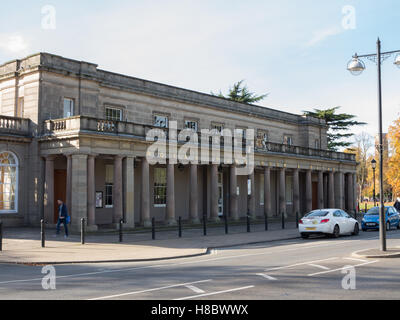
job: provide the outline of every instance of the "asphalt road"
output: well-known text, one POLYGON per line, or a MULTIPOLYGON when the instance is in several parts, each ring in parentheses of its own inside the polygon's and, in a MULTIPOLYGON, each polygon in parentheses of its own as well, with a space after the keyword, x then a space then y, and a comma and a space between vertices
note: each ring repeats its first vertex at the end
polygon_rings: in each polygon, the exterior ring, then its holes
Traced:
MULTIPOLYGON (((359 236, 344 236, 337 239, 322 238, 283 241, 247 246, 220 249, 207 256, 158 262, 72 265, 55 265, 55 289, 42 289, 42 279, 47 274, 42 274, 42 266, 0 265, 0 299, 37 299, 41 300, 54 299, 108 300, 119 299, 173 300, 212 299, 224 300, 295 299, 400 299, 400 259, 359 259, 351 256, 352 252, 379 246, 378 232, 361 232, 359 236), (355 284, 355 289, 343 289, 343 282, 346 286, 355 284), (355 273, 355 278, 348 279, 355 273)), ((388 247, 400 246, 400 230, 388 231, 388 247)), ((50 280, 44 284, 51 284, 50 280)))

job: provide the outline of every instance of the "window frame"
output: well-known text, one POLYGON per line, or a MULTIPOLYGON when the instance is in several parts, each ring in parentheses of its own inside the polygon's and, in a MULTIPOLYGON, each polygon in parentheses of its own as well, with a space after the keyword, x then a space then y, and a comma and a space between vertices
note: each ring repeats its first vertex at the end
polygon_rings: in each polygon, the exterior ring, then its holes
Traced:
POLYGON ((63 100, 63 118, 69 118, 74 116, 75 100, 74 98, 64 97, 63 100), (70 102, 70 106, 69 104, 70 110, 70 115, 68 116, 66 115, 65 108, 65 104, 66 100, 69 100, 70 102))
POLYGON ((4 167, 8 166, 14 168, 15 168, 15 178, 14 197, 14 209, 10 210, 0 210, 0 215, 4 214, 17 213, 18 213, 18 202, 19 196, 18 198, 19 192, 19 162, 18 158, 13 152, 6 150, 4 151, 0 151, 0 154, 6 153, 8 154, 14 159, 15 163, 13 164, 4 165, 0 162, 0 167, 4 167))
POLYGON ((161 208, 166 207, 167 195, 167 185, 166 168, 164 167, 155 167, 153 173, 153 206, 156 208, 161 208), (157 182, 159 185, 156 186, 156 173, 159 169, 164 171, 165 182, 161 183, 157 182), (163 199, 162 203, 156 203, 156 196, 158 196, 162 193, 156 192, 156 189, 164 190, 163 192, 162 199, 163 199))
POLYGON ((154 113, 153 116, 153 126, 156 127, 161 128, 165 128, 165 129, 169 128, 169 116, 164 114, 156 113, 154 113), (165 118, 165 126, 163 126, 157 125, 157 117, 161 118, 165 118))
POLYGON ((105 105, 105 119, 109 121, 123 121, 123 110, 120 108, 108 105, 105 105), (111 114, 111 118, 108 118, 107 115, 107 110, 116 111, 117 111, 121 114, 120 115, 119 119, 114 119, 112 115, 111 114))

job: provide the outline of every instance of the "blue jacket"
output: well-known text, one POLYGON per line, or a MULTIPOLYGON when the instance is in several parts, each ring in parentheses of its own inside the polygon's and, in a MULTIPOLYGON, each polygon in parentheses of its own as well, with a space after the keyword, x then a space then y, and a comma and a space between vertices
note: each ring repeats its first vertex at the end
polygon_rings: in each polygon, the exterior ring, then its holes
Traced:
POLYGON ((65 219, 68 217, 68 211, 66 206, 64 203, 59 206, 59 211, 61 208, 61 215, 59 215, 65 219))

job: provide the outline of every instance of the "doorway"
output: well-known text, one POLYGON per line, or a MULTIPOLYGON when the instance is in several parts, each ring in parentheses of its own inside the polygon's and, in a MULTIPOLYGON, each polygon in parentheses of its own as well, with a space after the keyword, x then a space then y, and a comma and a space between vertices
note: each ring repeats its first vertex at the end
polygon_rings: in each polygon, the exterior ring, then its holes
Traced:
MULTIPOLYGON (((54 170, 54 223, 57 223, 58 217, 58 207, 57 200, 62 200, 65 204, 66 200, 66 192, 67 174, 67 170, 60 170, 56 169, 58 170, 54 170)), ((67 208, 68 210, 71 208, 67 208)))
POLYGON ((314 210, 318 209, 318 182, 312 182, 312 210, 314 210))

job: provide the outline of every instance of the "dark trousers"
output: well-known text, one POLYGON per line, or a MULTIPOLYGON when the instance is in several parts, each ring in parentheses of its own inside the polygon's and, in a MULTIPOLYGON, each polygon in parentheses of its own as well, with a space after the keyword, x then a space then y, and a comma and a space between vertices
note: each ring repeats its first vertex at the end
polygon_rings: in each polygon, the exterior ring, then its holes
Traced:
POLYGON ((60 225, 63 224, 64 226, 65 231, 65 235, 68 236, 68 228, 66 223, 65 222, 65 218, 63 219, 58 219, 56 227, 56 233, 59 234, 60 232, 60 225))

